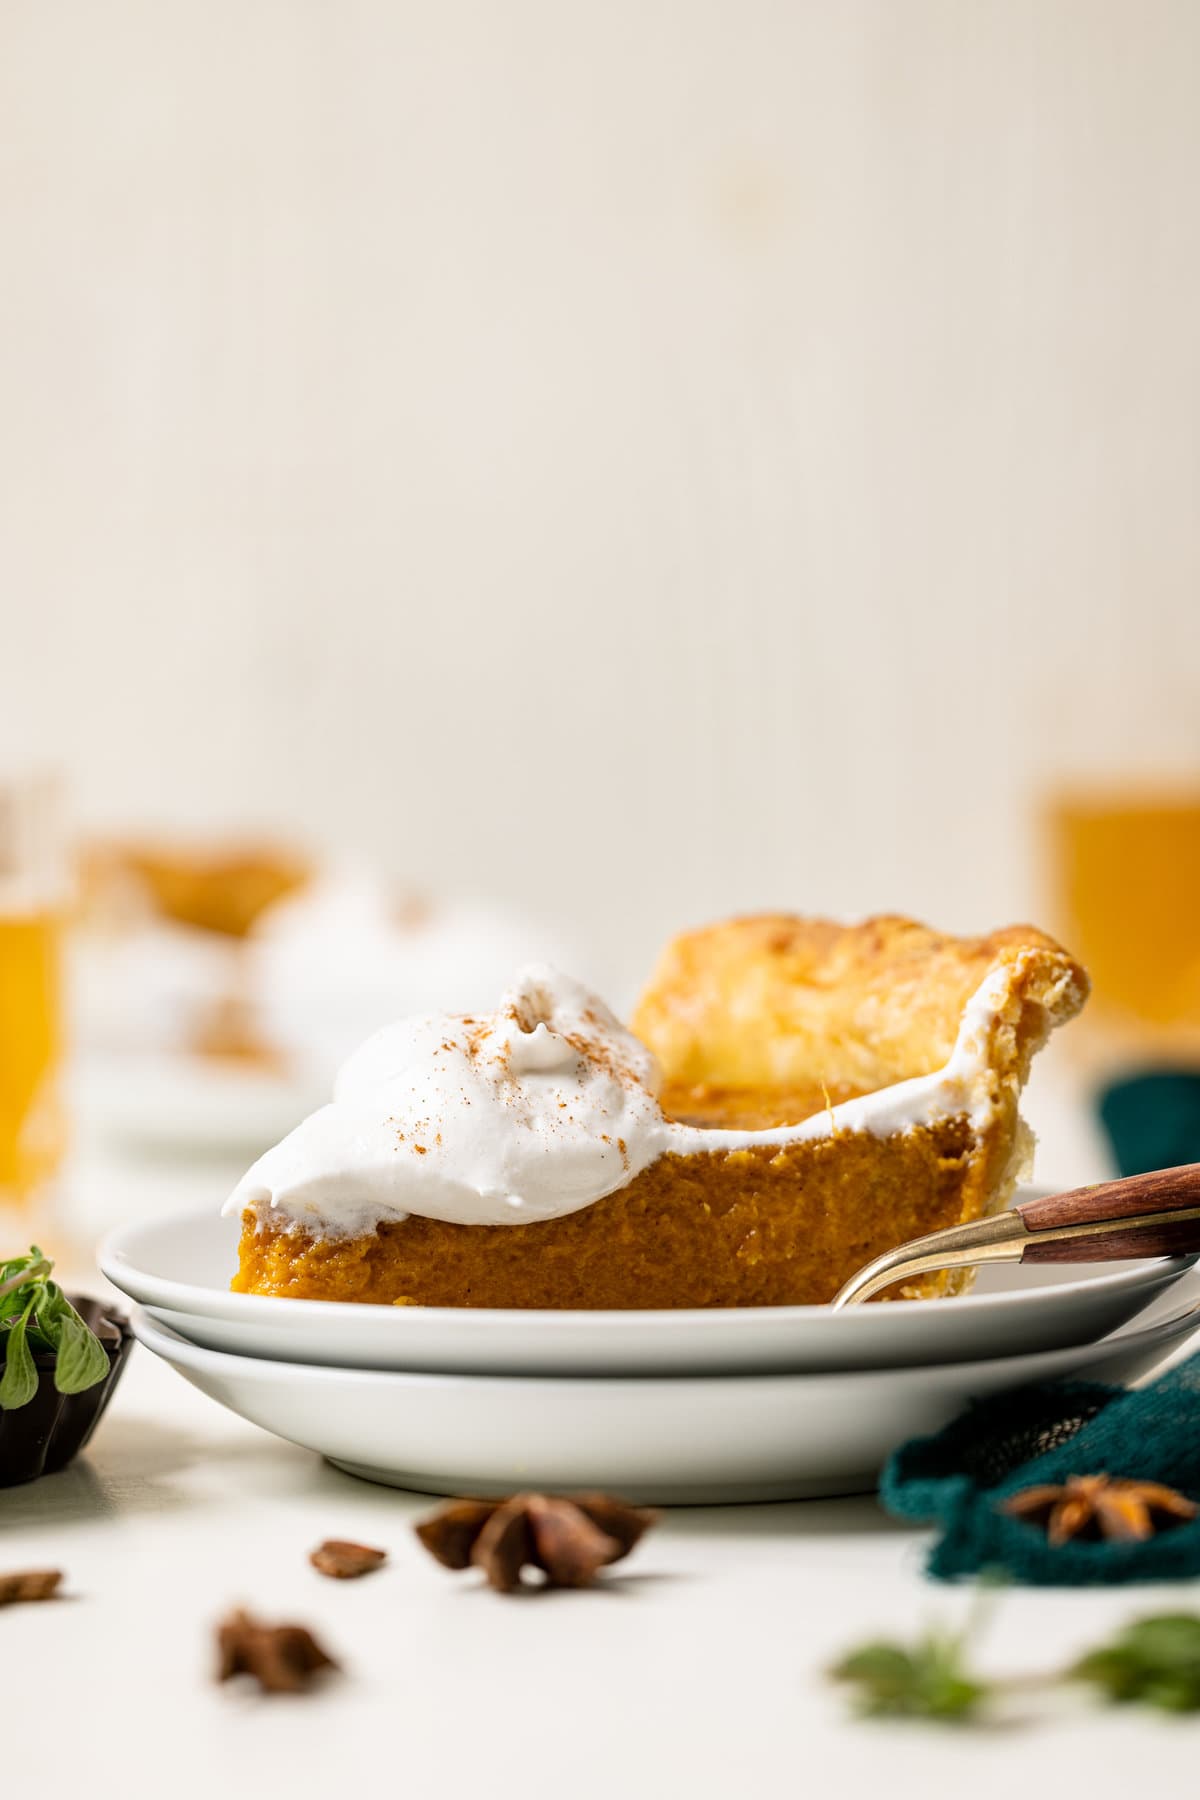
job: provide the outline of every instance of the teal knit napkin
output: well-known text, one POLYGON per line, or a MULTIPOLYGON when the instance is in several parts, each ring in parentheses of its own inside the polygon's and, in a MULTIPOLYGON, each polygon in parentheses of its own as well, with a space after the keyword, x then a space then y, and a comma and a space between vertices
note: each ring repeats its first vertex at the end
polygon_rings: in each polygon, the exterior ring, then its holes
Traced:
POLYGON ((1042 1525, 1004 1513, 1001 1503, 1022 1489, 1094 1474, 1160 1483, 1200 1502, 1200 1358, 1198 1354, 1143 1388, 1131 1391, 1082 1382, 1036 1385, 980 1402, 936 1436, 910 1441, 891 1458, 881 1480, 881 1499, 889 1512, 908 1519, 936 1522, 941 1530, 927 1562, 929 1575, 945 1581, 995 1570, 1015 1582, 1036 1585, 1075 1585, 1174 1580, 1200 1576, 1200 1517, 1168 1527, 1143 1542, 1074 1540, 1052 1547, 1042 1525))
POLYGON ((1131 1074, 1105 1088, 1098 1097, 1098 1114, 1121 1175, 1130 1175, 1200 1161, 1200 1072, 1149 1069, 1131 1074))

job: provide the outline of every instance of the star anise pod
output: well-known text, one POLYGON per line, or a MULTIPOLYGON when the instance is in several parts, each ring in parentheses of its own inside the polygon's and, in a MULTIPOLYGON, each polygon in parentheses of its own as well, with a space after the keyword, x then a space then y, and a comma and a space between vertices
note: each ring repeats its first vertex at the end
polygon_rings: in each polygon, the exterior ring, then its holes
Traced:
POLYGON ((354 1579, 378 1569, 386 1559, 386 1551, 345 1540, 326 1540, 310 1553, 309 1561, 320 1573, 335 1579, 354 1579))
POLYGON ((660 1515, 602 1494, 579 1494, 566 1498, 530 1493, 519 1493, 501 1501, 460 1499, 447 1503, 415 1527, 420 1542, 445 1567, 456 1570, 479 1566, 492 1588, 509 1594, 520 1586, 525 1566, 542 1570, 550 1587, 582 1587, 590 1584, 599 1570, 625 1557, 660 1515))
POLYGON ((55 1569, 32 1569, 6 1574, 0 1574, 0 1606, 18 1603, 47 1601, 55 1596, 63 1578, 63 1571, 55 1569))
POLYGON ((1038 1485, 1018 1492, 1003 1503, 1002 1511, 1045 1527, 1048 1543, 1057 1546, 1075 1538, 1144 1542, 1160 1530, 1197 1517, 1197 1503, 1160 1483, 1121 1479, 1101 1474, 1071 1477, 1063 1485, 1038 1485))
POLYGON ((221 1623, 217 1631, 218 1657, 217 1680, 223 1682, 239 1674, 251 1675, 265 1692, 296 1692, 305 1689, 319 1671, 339 1667, 307 1628, 295 1624, 266 1625, 242 1610, 236 1610, 221 1623))

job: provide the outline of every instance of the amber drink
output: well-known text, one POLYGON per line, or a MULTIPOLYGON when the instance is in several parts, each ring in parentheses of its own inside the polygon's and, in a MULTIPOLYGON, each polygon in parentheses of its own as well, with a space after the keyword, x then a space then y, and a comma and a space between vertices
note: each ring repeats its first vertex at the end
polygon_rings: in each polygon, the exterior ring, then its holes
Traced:
POLYGON ((1160 1045, 1200 1035, 1200 784, 1190 788, 1079 793, 1064 797, 1052 811, 1053 846, 1064 930, 1091 972, 1094 990, 1093 1025, 1120 1029, 1160 1045))
POLYGON ((62 1049, 61 945, 65 885, 57 797, 53 782, 41 776, 6 776, 0 770, 0 1216, 15 1210, 29 1216, 46 1196, 63 1155, 64 1133, 59 1084, 62 1049))

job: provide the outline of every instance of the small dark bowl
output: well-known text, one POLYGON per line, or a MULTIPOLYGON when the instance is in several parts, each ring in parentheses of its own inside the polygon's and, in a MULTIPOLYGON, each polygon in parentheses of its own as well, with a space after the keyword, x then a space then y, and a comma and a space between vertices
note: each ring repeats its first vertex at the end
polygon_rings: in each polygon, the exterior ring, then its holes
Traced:
POLYGON ((81 1393, 66 1395, 59 1393, 53 1382, 55 1356, 45 1351, 33 1358, 39 1373, 38 1391, 25 1407, 0 1411, 0 1488, 14 1486, 63 1469, 88 1442, 120 1379, 133 1340, 127 1317, 98 1301, 73 1293, 68 1296, 89 1327, 100 1337, 109 1358, 108 1377, 81 1393))

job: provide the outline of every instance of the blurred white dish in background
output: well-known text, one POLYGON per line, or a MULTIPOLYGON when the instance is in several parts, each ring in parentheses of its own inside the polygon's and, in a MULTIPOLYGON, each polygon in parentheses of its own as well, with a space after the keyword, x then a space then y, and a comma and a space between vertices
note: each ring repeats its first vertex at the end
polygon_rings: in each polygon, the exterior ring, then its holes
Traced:
POLYGON ((537 1311, 385 1306, 232 1293, 228 1285, 237 1266, 238 1220, 207 1213, 148 1218, 111 1234, 98 1255, 107 1279, 193 1343, 252 1356, 362 1368, 552 1375, 668 1375, 757 1371, 835 1370, 922 1365, 1055 1349, 1096 1339, 1132 1318, 1179 1278, 1196 1259, 1175 1258, 1114 1265, 1005 1267, 981 1270, 973 1293, 951 1299, 871 1305, 835 1313, 827 1306, 660 1311, 537 1311))
POLYGON ((85 923, 72 933, 69 977, 75 1041, 85 1050, 196 1051, 221 1038, 224 1011, 236 1005, 238 1027, 262 1052, 334 1073, 344 1058, 378 1027, 404 1015, 468 1009, 504 986, 513 968, 531 960, 571 961, 572 949, 543 924, 485 900, 428 900, 412 897, 367 871, 350 869, 321 872, 299 889, 264 907, 243 937, 161 917, 145 904, 114 920, 85 923))
POLYGON ((125 1145, 188 1154, 200 1148, 257 1155, 327 1100, 339 1065, 376 1028, 404 1014, 468 1005, 502 988, 514 965, 537 956, 563 954, 562 940, 535 922, 486 901, 416 902, 367 871, 330 869, 262 909, 244 937, 160 917, 147 902, 80 925, 69 937, 68 990, 77 1055, 73 1086, 85 1125, 125 1145))
POLYGON ((219 1004, 238 990, 241 940, 164 919, 142 918, 125 929, 101 932, 81 927, 68 935, 67 988, 73 1041, 84 1054, 95 1052, 183 1053, 193 1050, 203 1037, 219 1004))
POLYGON ((85 1051, 185 1052, 196 1049, 255 1050, 240 1014, 241 943, 254 918, 280 896, 313 879, 314 867, 305 853, 272 841, 223 835, 192 839, 152 833, 87 841, 78 846, 68 974, 75 1041, 85 1051))
MULTIPOLYGON (((352 1474, 417 1491, 486 1494, 522 1488, 615 1490, 639 1501, 688 1504, 788 1499, 871 1490, 886 1457, 905 1440, 940 1429, 975 1399, 1026 1383, 1071 1376, 1125 1383, 1149 1374, 1200 1320, 1194 1277, 1183 1292, 1159 1300, 1151 1323, 1086 1346, 980 1362, 844 1373, 581 1379, 378 1372, 307 1365, 220 1353, 190 1344, 141 1312, 132 1325, 139 1340, 217 1402, 270 1432, 323 1455, 352 1474)), ((956 1302, 927 1302, 931 1310, 956 1302)))
POLYGON ((545 926, 483 900, 405 901, 368 873, 345 872, 319 877, 312 885, 266 909, 247 938, 244 977, 249 1012, 265 1041, 278 1051, 332 1076, 343 1061, 374 1031, 400 1017, 432 1012, 468 1011, 504 987, 513 968, 530 961, 571 962, 571 948, 545 926))

